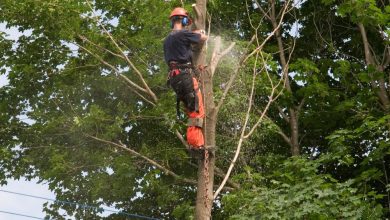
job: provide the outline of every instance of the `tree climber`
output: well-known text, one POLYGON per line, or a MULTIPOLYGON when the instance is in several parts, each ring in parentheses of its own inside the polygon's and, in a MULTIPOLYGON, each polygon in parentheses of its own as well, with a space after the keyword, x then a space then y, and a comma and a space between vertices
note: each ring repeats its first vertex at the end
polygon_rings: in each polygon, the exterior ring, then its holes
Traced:
POLYGON ((166 38, 164 42, 164 58, 169 67, 168 82, 175 92, 177 97, 177 113, 179 118, 180 113, 179 109, 180 105, 180 101, 184 103, 187 115, 189 119, 187 131, 187 141, 192 151, 204 149, 204 137, 202 131, 203 119, 205 115, 202 97, 199 86, 198 81, 194 76, 195 71, 192 62, 192 46, 195 44, 200 44, 207 40, 207 37, 203 31, 199 30, 191 31, 186 29, 192 22, 187 11, 183 8, 178 7, 173 10, 170 15, 171 33, 166 38))

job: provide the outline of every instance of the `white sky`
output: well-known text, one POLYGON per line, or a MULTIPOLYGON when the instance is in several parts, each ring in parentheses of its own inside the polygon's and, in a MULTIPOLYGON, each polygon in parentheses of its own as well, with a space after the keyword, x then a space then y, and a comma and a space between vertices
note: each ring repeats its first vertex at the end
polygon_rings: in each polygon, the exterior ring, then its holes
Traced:
POLYGON ((3 87, 3 86, 8 84, 8 80, 6 76, 4 75, 0 75, 0 88, 3 87))
MULTIPOLYGON (((45 215, 42 211, 43 205, 46 201, 41 199, 28 197, 27 196, 17 195, 0 191, 0 211, 11 212, 36 217, 43 219, 45 215)), ((35 179, 30 182, 23 179, 19 180, 10 180, 6 186, 1 186, 0 190, 15 192, 35 196, 53 199, 55 199, 54 193, 49 191, 47 185, 43 184, 37 184, 35 179)), ((13 220, 34 219, 31 218, 20 216, 3 213, 0 212, 0 220, 13 220)))

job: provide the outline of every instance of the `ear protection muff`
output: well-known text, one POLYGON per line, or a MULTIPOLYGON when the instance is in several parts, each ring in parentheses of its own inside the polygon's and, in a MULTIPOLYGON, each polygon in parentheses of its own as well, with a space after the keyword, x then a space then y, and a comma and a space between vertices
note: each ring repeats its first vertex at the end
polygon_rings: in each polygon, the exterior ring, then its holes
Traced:
POLYGON ((188 26, 189 25, 189 21, 188 17, 183 17, 182 20, 182 25, 184 26, 188 26))
POLYGON ((171 18, 170 23, 170 27, 172 28, 174 27, 174 23, 180 19, 181 19, 181 23, 183 26, 187 26, 191 24, 192 23, 191 19, 187 18, 189 17, 183 16, 175 16, 171 18))

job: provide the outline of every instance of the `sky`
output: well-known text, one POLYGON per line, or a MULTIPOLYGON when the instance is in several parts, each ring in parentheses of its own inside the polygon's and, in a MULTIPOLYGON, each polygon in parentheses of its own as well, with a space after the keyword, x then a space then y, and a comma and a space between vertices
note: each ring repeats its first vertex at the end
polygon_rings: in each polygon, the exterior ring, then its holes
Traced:
MULTIPOLYGON (((40 199, 9 193, 10 192, 32 195, 51 199, 55 199, 55 195, 48 188, 47 184, 38 184, 37 180, 27 181, 23 179, 17 180, 9 179, 7 186, 0 186, 0 220, 22 220, 35 219, 33 217, 42 219, 46 215, 42 212, 43 204, 48 201, 40 199), (10 212, 23 215, 32 216, 30 217, 26 217, 4 213, 5 212, 10 212), (8 190, 9 192, 3 192, 8 190)), ((30 34, 28 30, 26 33, 21 33, 15 28, 7 29, 5 23, 0 23, 0 32, 5 32, 8 36, 6 38, 16 40, 23 34, 30 34)), ((8 84, 8 80, 6 75, 0 75, 0 88, 8 84)))
POLYGON ((15 194, 16 193, 24 194, 33 196, 46 198, 55 199, 55 195, 48 188, 46 184, 38 184, 37 180, 27 181, 23 179, 18 180, 9 180, 9 183, 5 186, 0 186, 0 220, 23 220, 34 219, 32 217, 43 219, 45 215, 42 211, 43 205, 47 200, 29 197, 27 196, 15 194), (11 212, 17 214, 8 214, 3 212, 11 212), (25 217, 19 215, 26 215, 31 217, 25 217))

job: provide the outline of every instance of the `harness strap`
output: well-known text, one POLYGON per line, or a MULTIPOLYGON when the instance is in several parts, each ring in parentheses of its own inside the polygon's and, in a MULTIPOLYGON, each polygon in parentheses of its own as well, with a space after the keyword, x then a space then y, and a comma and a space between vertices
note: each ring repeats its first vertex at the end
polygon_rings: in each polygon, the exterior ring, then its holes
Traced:
MULTIPOLYGON (((178 77, 179 74, 190 74, 191 78, 191 80, 193 80, 193 78, 192 71, 194 67, 193 67, 192 63, 180 63, 171 61, 169 64, 169 72, 168 77, 167 84, 170 84, 171 79, 178 77)), ((194 100, 194 108, 189 111, 194 111, 199 112, 199 98, 197 94, 200 89, 199 87, 195 89, 194 86, 192 92, 185 94, 183 94, 179 95, 175 89, 177 97, 176 109, 177 113, 177 117, 180 118, 180 101, 183 101, 189 97, 194 100)), ((192 86, 194 83, 192 82, 192 86)))
POLYGON ((195 101, 195 111, 198 112, 199 112, 199 99, 197 94, 199 90, 199 86, 197 89, 194 89, 195 101))
POLYGON ((169 66, 170 70, 177 69, 185 69, 189 68, 193 69, 194 68, 192 64, 193 63, 187 62, 189 63, 180 63, 172 61, 169 64, 169 66))

